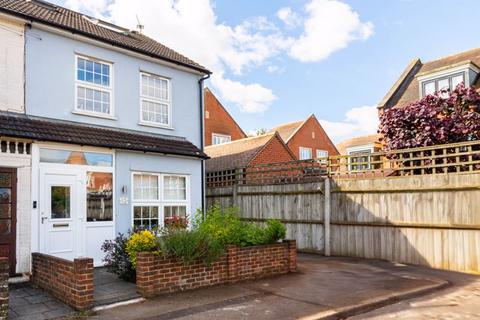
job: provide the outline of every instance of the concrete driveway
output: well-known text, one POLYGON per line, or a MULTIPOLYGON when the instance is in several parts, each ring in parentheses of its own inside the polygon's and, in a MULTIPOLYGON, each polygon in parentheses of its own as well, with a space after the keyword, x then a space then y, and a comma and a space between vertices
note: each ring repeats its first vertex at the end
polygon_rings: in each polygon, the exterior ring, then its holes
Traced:
POLYGON ((307 254, 298 254, 298 273, 271 278, 186 292, 165 295, 137 304, 100 311, 91 319, 273 319, 337 319, 371 311, 396 302, 441 290, 455 283, 470 283, 480 278, 463 274, 373 260, 331 257, 327 258, 319 255, 307 254))

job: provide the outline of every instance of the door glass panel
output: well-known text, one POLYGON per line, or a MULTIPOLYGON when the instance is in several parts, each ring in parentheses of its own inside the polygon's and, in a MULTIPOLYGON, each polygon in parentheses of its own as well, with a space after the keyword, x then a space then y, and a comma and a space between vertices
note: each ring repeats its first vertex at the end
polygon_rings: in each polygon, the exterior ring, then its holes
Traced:
POLYGON ((40 151, 40 162, 56 163, 69 164, 79 165, 102 166, 106 166, 111 167, 113 164, 113 156, 110 154, 76 151, 63 150, 51 149, 45 149, 41 148, 40 151))
POLYGON ((11 201, 11 188, 1 188, 0 186, 0 203, 3 204, 10 203, 11 201))
POLYGON ((3 218, 10 218, 11 216, 11 205, 9 204, 0 204, 0 219, 3 218))
POLYGON ((10 234, 11 228, 11 220, 9 219, 4 219, 0 220, 0 235, 6 235, 10 234))
POLYGON ((70 186, 51 186, 51 219, 62 219, 71 217, 70 210, 70 186))
POLYGON ((11 173, 8 173, 0 172, 0 187, 10 187, 11 185, 11 173))
POLYGON ((113 180, 112 173, 92 172, 87 172, 87 184, 86 188, 87 196, 87 221, 93 222, 100 221, 113 221, 113 180))

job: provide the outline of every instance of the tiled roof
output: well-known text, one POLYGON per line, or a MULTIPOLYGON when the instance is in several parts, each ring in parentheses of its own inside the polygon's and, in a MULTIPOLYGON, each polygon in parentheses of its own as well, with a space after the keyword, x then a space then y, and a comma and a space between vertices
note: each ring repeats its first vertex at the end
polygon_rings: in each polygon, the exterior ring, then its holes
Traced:
POLYGON ((381 144, 380 140, 382 135, 378 134, 370 134, 372 135, 368 135, 360 136, 345 140, 337 144, 336 147, 340 153, 342 155, 344 155, 348 153, 346 151, 348 147, 349 148, 359 146, 372 144, 375 146, 380 146, 381 144))
POLYGON ((211 73, 206 68, 158 42, 140 33, 112 25, 107 22, 96 24, 97 19, 89 17, 83 14, 55 5, 39 0, 0 0, 0 11, 9 14, 28 20, 45 24, 58 28, 66 30, 116 46, 186 67, 205 73, 211 73), (117 32, 101 25, 102 23, 123 30, 123 32, 117 32))
MULTIPOLYGON (((471 63, 480 67, 480 48, 476 48, 470 50, 423 63, 422 63, 417 59, 418 62, 415 67, 410 68, 412 76, 405 77, 404 74, 400 77, 401 83, 397 80, 396 84, 393 86, 398 88, 392 91, 391 89, 389 99, 383 99, 379 106, 380 108, 384 107, 388 108, 394 106, 404 106, 420 98, 419 94, 420 90, 418 81, 414 76, 421 74, 427 74, 441 69, 447 67, 464 63, 471 63)), ((475 84, 479 84, 478 78, 475 84)))
POLYGON ((158 153, 203 158, 208 157, 198 148, 186 139, 171 136, 152 134, 130 130, 109 128, 101 126, 58 120, 43 118, 8 112, 0 112, 0 136, 28 139, 36 141, 47 141, 108 148, 136 151, 158 153))
POLYGON ((263 135, 237 140, 227 143, 205 147, 205 153, 211 158, 206 161, 206 170, 207 172, 227 170, 246 166, 257 154, 275 135, 275 133, 269 133, 263 135))
POLYGON ((284 124, 275 127, 269 131, 271 133, 278 132, 280 136, 286 144, 287 143, 292 134, 298 130, 299 128, 306 120, 299 120, 301 121, 297 121, 284 124))

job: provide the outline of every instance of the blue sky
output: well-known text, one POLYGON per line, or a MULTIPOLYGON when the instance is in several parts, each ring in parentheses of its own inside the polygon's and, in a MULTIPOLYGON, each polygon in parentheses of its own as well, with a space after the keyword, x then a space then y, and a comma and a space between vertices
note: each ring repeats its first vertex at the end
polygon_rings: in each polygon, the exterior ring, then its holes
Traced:
POLYGON ((260 128, 270 128, 281 123, 302 119, 313 112, 336 143, 348 137, 375 132, 375 107, 412 58, 418 57, 426 61, 478 46, 480 36, 476 14, 480 9, 480 1, 418 0, 277 0, 273 1, 243 0, 155 0, 72 0, 62 1, 58 3, 95 16, 99 16, 126 27, 135 28, 137 14, 144 25, 146 34, 190 57, 214 71, 213 80, 208 84, 246 132, 260 128))

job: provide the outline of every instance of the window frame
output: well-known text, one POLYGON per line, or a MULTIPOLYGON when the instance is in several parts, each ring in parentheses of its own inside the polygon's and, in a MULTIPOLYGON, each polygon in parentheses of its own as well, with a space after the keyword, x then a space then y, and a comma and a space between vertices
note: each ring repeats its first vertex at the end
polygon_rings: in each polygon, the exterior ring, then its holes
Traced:
POLYGON ((312 148, 304 147, 299 147, 299 160, 308 160, 313 159, 313 152, 312 148), (302 158, 302 150, 309 150, 310 156, 309 158, 302 158))
POLYGON ((113 63, 108 61, 80 54, 75 54, 74 73, 75 84, 74 89, 74 109, 73 113, 78 114, 97 117, 111 119, 115 119, 114 96, 114 67, 113 63), (79 58, 86 60, 103 64, 108 65, 110 70, 109 79, 109 85, 108 87, 101 85, 93 84, 89 82, 81 80, 78 80, 77 76, 78 68, 78 62, 79 58), (78 86, 85 88, 109 93, 109 113, 98 112, 94 111, 83 110, 78 108, 78 86))
POLYGON ((232 140, 232 139, 231 135, 221 134, 216 133, 212 133, 212 145, 219 145, 231 142, 232 140), (217 144, 214 143, 216 137, 221 138, 228 138, 229 140, 229 141, 217 144))
POLYGON ((346 152, 349 157, 348 160, 348 165, 349 171, 353 171, 357 172, 358 171, 360 172, 366 170, 371 170, 372 165, 371 164, 371 159, 372 155, 375 151, 375 149, 374 145, 361 145, 359 146, 351 147, 346 149, 346 152), (362 165, 356 164, 352 164, 352 160, 354 153, 363 154, 363 157, 368 157, 367 164, 362 165), (366 166, 366 168, 358 168, 354 169, 355 166, 366 166))
POLYGON ((320 149, 316 149, 316 159, 322 158, 319 163, 326 164, 328 161, 327 157, 328 159, 329 154, 328 150, 320 149), (319 156, 319 152, 322 152, 326 155, 322 156, 319 156))
POLYGON ((191 198, 190 175, 186 174, 170 173, 159 173, 143 171, 133 171, 131 174, 131 190, 130 194, 131 204, 131 226, 135 228, 134 208, 138 206, 153 207, 158 207, 158 226, 164 226, 165 214, 165 206, 186 206, 186 218, 190 220, 191 214, 191 198), (148 175, 157 176, 158 180, 157 184, 158 188, 158 200, 153 200, 149 199, 147 200, 135 199, 134 194, 134 175, 148 175), (180 177, 185 178, 185 193, 186 197, 185 200, 166 200, 164 196, 164 177, 168 176, 180 177))
POLYGON ((153 73, 140 70, 139 75, 139 124, 141 125, 162 128, 169 129, 173 129, 172 120, 173 119, 172 114, 172 82, 170 78, 153 73), (155 77, 167 81, 167 93, 169 98, 168 101, 148 96, 142 94, 142 76, 144 75, 150 77, 155 77), (168 107, 168 124, 164 124, 152 121, 143 120, 142 107, 142 103, 144 100, 150 102, 160 104, 166 104, 168 107))
POLYGON ((454 90, 454 88, 452 88, 452 79, 455 77, 460 75, 463 76, 463 83, 465 84, 467 79, 466 78, 466 72, 464 71, 460 71, 458 72, 457 72, 445 75, 430 79, 422 81, 421 89, 422 91, 422 97, 424 97, 427 95, 425 91, 425 89, 426 85, 433 82, 435 85, 435 91, 433 92, 437 92, 440 90, 439 85, 439 81, 447 79, 448 81, 449 90, 454 90))

